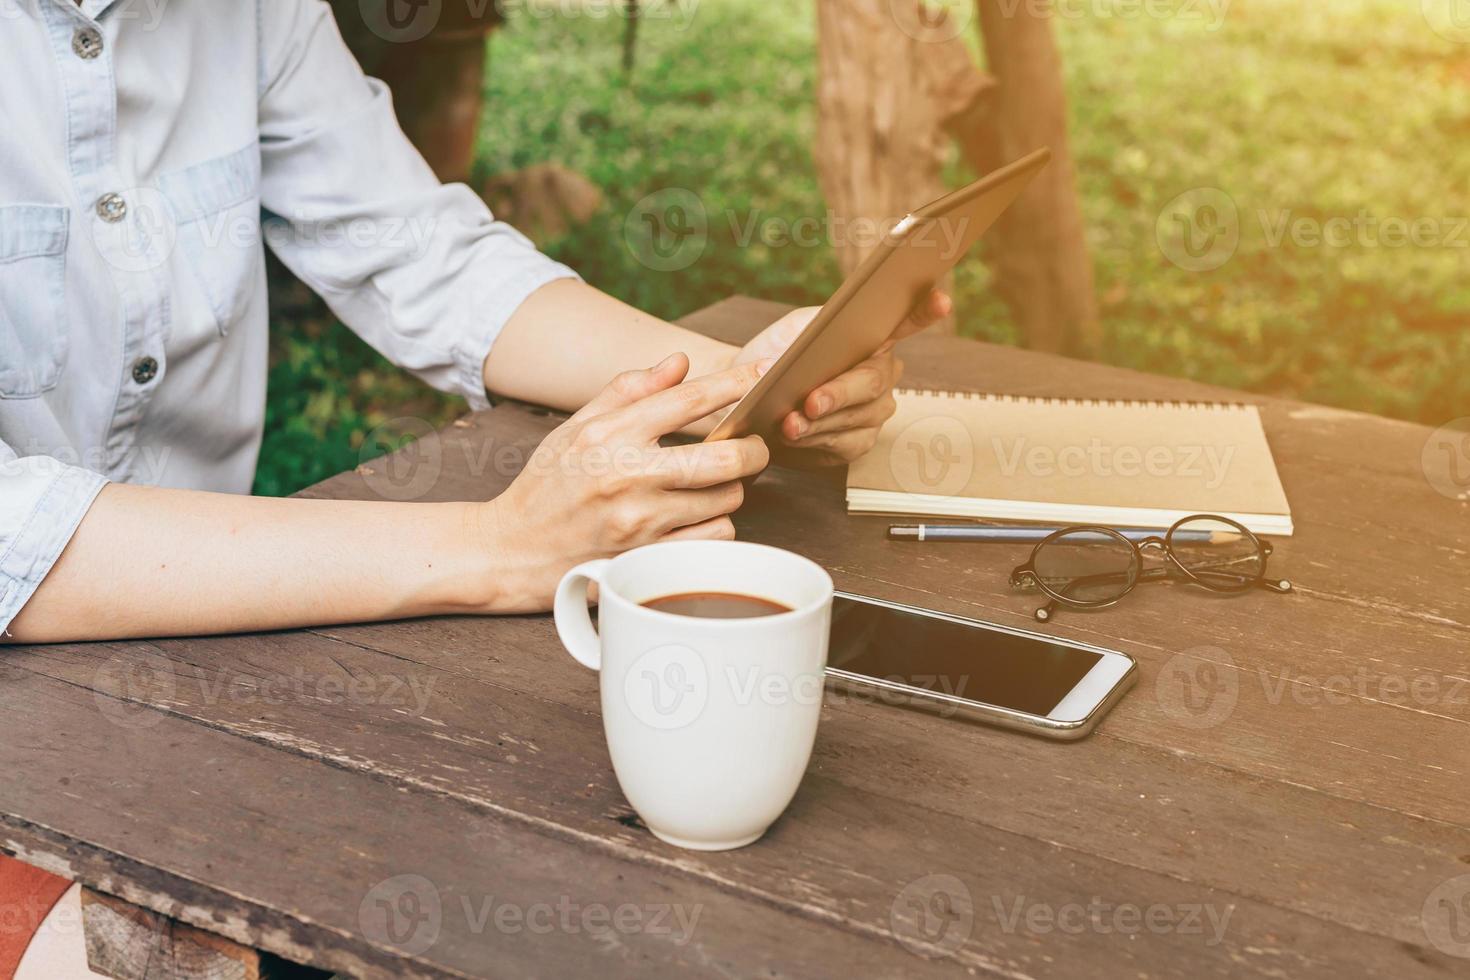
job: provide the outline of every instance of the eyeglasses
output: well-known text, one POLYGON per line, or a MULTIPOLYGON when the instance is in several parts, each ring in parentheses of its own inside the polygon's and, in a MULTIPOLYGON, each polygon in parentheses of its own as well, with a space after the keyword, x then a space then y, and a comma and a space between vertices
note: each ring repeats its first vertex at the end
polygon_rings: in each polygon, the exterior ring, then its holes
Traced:
POLYGON ((1114 605, 1141 583, 1179 577, 1217 593, 1241 593, 1257 588, 1285 594, 1293 589, 1289 581, 1266 579, 1266 565, 1273 548, 1235 520, 1213 515, 1194 515, 1178 521, 1162 536, 1145 536, 1135 543, 1118 530, 1097 526, 1066 527, 1037 543, 1028 562, 1017 567, 1009 578, 1013 588, 1037 588, 1051 600, 1034 612, 1037 621, 1050 621, 1058 604, 1080 609, 1096 609, 1114 605), (1160 548, 1166 560, 1165 565, 1144 569, 1144 552, 1160 548))

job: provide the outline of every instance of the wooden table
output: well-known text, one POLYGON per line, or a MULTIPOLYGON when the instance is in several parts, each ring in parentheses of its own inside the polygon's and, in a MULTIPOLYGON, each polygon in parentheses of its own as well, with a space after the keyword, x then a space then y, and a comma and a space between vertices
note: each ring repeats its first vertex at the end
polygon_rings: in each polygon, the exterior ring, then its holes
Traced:
MULTIPOLYGON (((972 342, 924 336, 905 343, 910 383, 1000 392, 1098 397, 1240 399, 1260 404, 1299 531, 1279 544, 1271 566, 1297 583, 1297 594, 1216 599, 1186 587, 1149 586, 1104 614, 1062 614, 1049 630, 1128 651, 1142 663, 1142 680, 1088 741, 1058 744, 835 697, 825 709, 810 770, 789 811, 756 846, 717 855, 674 850, 645 832, 617 789, 600 727, 596 677, 562 652, 548 617, 454 618, 220 638, 11 648, 0 657, 0 848, 211 934, 302 963, 363 977, 643 976, 1421 977, 1470 976, 1470 502, 1437 491, 1425 471, 1428 428, 972 342)), ((839 477, 776 470, 760 480, 737 520, 742 536, 797 550, 827 566, 840 588, 1030 628, 1033 600, 1009 590, 1005 574, 1025 549, 909 546, 883 541, 881 521, 845 517, 839 477)), ((369 497, 402 491, 429 499, 489 498, 500 491, 556 418, 509 404, 463 421, 391 460, 325 481, 308 496, 369 497)), ((782 308, 735 298, 688 318, 692 327, 732 341, 748 337, 782 308)))

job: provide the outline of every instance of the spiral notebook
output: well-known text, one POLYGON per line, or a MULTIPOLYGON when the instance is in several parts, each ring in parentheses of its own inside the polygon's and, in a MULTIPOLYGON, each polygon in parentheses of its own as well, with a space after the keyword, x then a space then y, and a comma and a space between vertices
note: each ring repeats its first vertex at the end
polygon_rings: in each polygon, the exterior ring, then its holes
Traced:
POLYGON ((876 448, 849 468, 846 496, 850 513, 1166 528, 1184 516, 1206 512, 1231 517, 1257 533, 1286 536, 1293 533, 1290 509, 1255 405, 1036 398, 951 392, 900 390, 897 412, 883 428, 876 448))

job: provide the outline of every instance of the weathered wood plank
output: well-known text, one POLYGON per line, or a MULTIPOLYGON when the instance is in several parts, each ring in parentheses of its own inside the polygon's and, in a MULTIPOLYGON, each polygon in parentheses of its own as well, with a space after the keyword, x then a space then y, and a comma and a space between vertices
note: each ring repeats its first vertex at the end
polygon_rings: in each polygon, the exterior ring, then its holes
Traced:
MULTIPOLYGON (((841 973, 896 977, 943 975, 954 967, 918 957, 885 935, 871 935, 724 890, 721 883, 683 873, 678 867, 609 859, 599 842, 548 835, 441 794, 418 792, 402 782, 249 740, 165 714, 108 717, 94 692, 0 664, 0 712, 12 727, 0 744, 0 771, 56 774, 60 757, 68 761, 55 778, 18 781, 0 801, 0 847, 26 861, 200 928, 301 962, 367 979, 401 977, 728 975, 729 971, 811 977, 841 973)), ((980 973, 992 972, 992 964, 972 963, 980 973)), ((313 710, 287 697, 284 705, 313 710)))
MULTIPOLYGON (((356 679, 359 692, 391 690, 367 665, 401 669, 404 662, 337 644, 312 656, 282 644, 273 658, 254 650, 249 675, 238 674, 229 651, 220 651, 220 672, 161 683, 158 700, 170 712, 198 717, 214 729, 229 731, 486 813, 490 824, 523 822, 536 832, 584 847, 584 861, 636 865, 719 884, 721 889, 817 922, 836 922, 859 937, 914 937, 892 919, 918 881, 964 900, 966 929, 940 941, 945 954, 973 968, 1034 976, 1043 966, 1032 950, 1052 924, 1016 925, 1016 910, 1043 919, 1061 909, 1152 909, 1170 924, 1134 939, 1103 927, 1079 927, 1075 956, 1047 949, 1044 970, 1064 976, 1165 966, 1197 975, 1269 974, 1288 956, 1302 977, 1349 969, 1358 961, 1405 977, 1443 961, 1434 950, 1420 948, 1414 918, 1432 887, 1455 872, 1449 852, 1470 840, 1429 831, 1439 845, 1375 846, 1418 873, 1397 879, 1408 888, 1364 917, 1370 930, 1387 924, 1397 936, 1375 936, 1281 908, 1274 901, 1140 868, 1118 855, 1092 856, 1066 840, 999 830, 985 820, 931 810, 911 800, 832 780, 827 770, 844 767, 849 780, 859 771, 822 752, 791 810, 760 847, 719 855, 687 854, 661 845, 640 829, 616 791, 594 710, 572 711, 462 681, 448 688, 421 671, 419 690, 433 693, 422 714, 363 695, 340 700, 320 697, 326 678, 356 679), (291 698, 281 716, 253 699, 283 689, 307 692, 291 698), (290 709, 305 701, 316 705, 311 716, 290 709), (1202 915, 1202 933, 1181 919, 1202 915)), ((130 716, 129 731, 166 722, 152 711, 130 716)), ((933 731, 905 739, 907 749, 921 747, 936 737, 933 731)), ((342 827, 342 846, 362 851, 359 836, 342 827)), ((1368 810, 1357 817, 1381 829, 1386 821, 1368 810)), ((1363 841, 1354 834, 1339 834, 1328 846, 1363 841)), ((1168 811, 1155 807, 1130 819, 1158 818, 1168 811)), ((845 722, 862 727, 861 712, 851 709, 845 722)), ((1305 825, 1304 812, 1276 831, 1305 825)), ((1149 850, 1134 847, 1127 856, 1149 859, 1149 850)), ((1416 833, 1400 821, 1393 833, 1416 833)), ((1255 803, 1271 797, 1256 786, 1255 803)), ((1066 747, 1034 743, 1059 754, 1066 747)), ((240 638, 210 643, 245 645, 240 638)), ((1097 767, 1106 751, 1086 761, 1097 767)), ((1308 793, 1297 804, 1311 810, 1308 793)))
MULTIPOLYGON (((1470 854, 1470 832, 1320 795, 1301 786, 1206 768, 1180 754, 1098 738, 1081 746, 1058 746, 831 696, 812 770, 847 787, 1048 841, 1065 840, 1070 849, 1247 894, 1270 895, 1269 882, 1287 866, 1304 889, 1283 904, 1372 932, 1383 922, 1398 922, 1391 935, 1412 943, 1418 928, 1403 912, 1417 908, 1433 886, 1458 873, 1460 854, 1470 854), (1361 864, 1342 865, 1331 858, 1351 852, 1383 869, 1372 890, 1357 889, 1361 864), (1274 855, 1269 869, 1238 861, 1239 847, 1274 855), (974 786, 1003 787, 975 808, 974 786), (1180 811, 1190 815, 1179 825, 1166 822, 1180 811)), ((627 815, 605 759, 592 674, 554 659, 517 672, 505 665, 516 645, 487 642, 477 655, 455 646, 444 652, 427 628, 419 645, 396 644, 394 657, 324 637, 273 636, 162 642, 155 653, 131 660, 136 648, 117 644, 99 672, 96 646, 43 648, 14 661, 17 666, 146 703, 249 737, 497 807, 510 798, 514 813, 532 822, 582 823, 593 833, 609 811, 627 815), (316 708, 306 715, 271 704, 289 691, 316 708), (560 801, 575 798, 581 815, 560 801)), ((807 891, 843 894, 832 882, 816 882, 794 867, 792 901, 807 891)), ((779 870, 787 858, 777 853, 775 867, 754 863, 741 875, 757 886, 779 870)), ((537 618, 512 621, 527 648, 536 645, 537 618)), ((639 831, 618 835, 623 846, 657 847, 639 831)), ((821 838, 800 844, 803 855, 822 853, 821 838)))
POLYGON ((88 888, 81 889, 81 901, 88 966, 93 972, 119 980, 328 980, 328 973, 288 963, 269 954, 88 888))

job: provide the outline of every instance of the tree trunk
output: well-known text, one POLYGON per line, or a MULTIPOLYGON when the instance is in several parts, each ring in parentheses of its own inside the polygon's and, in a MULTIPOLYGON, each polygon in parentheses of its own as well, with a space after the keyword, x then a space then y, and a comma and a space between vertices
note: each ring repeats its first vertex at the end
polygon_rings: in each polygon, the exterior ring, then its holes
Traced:
POLYGON ((635 66, 637 42, 638 24, 640 16, 640 0, 625 0, 625 12, 626 20, 623 43, 622 60, 622 67, 625 74, 630 74, 635 66))
POLYGON ((977 0, 989 71, 998 82, 984 123, 966 120, 954 132, 972 169, 984 173, 1044 145, 1053 149, 1052 163, 998 221, 989 250, 999 291, 1010 306, 1029 348, 1087 356, 1096 354, 1102 346, 1092 269, 1075 182, 1075 169, 1068 149, 1066 103, 1061 62, 1046 14, 1029 12, 1025 3, 1010 9, 994 0, 977 0))
POLYGON ((466 181, 470 176, 481 109, 486 57, 486 36, 500 23, 499 4, 419 3, 401 4, 399 0, 331 0, 341 34, 366 73, 384 80, 394 95, 394 107, 401 127, 442 181, 466 181))
POLYGON ((404 132, 424 156, 439 178, 447 182, 468 182, 474 157, 482 104, 486 50, 484 35, 475 32, 448 38, 438 38, 419 46, 401 45, 383 62, 382 77, 394 93, 395 108, 404 132))
POLYGON ((893 14, 891 0, 818 0, 817 134, 814 155, 828 210, 832 241, 844 274, 851 273, 876 246, 883 233, 909 211, 944 194, 942 170, 951 148, 945 125, 953 118, 964 116, 983 96, 989 84, 957 37, 935 42, 907 29, 893 14))

